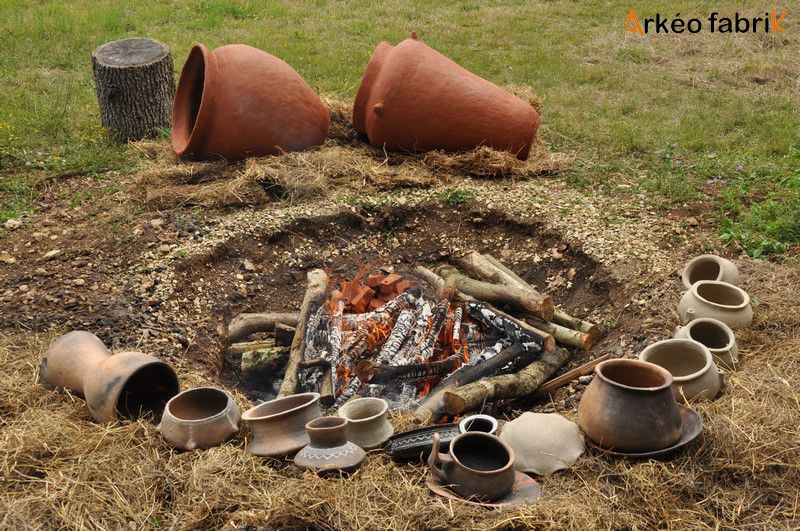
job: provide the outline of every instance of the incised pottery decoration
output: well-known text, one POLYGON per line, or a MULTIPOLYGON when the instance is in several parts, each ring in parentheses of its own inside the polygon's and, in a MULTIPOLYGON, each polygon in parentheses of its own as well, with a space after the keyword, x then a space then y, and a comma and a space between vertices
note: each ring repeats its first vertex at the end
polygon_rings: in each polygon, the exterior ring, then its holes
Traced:
POLYGON ((688 401, 696 399, 712 399, 718 395, 722 383, 718 368, 714 363, 711 354, 705 346, 698 342, 690 339, 669 339, 652 344, 645 348, 639 356, 641 360, 655 364, 669 371, 673 378, 672 390, 677 400, 684 398, 688 401))
POLYGON ((276 155, 282 152, 302 150, 323 144, 329 125, 329 111, 301 76, 282 60, 256 48, 241 44, 227 45, 211 51, 201 44, 193 46, 181 74, 173 107, 172 146, 177 155, 199 159, 220 157, 233 161, 248 156, 276 155))
POLYGON ((682 431, 682 417, 671 388, 673 377, 668 371, 654 364, 638 360, 614 359, 602 362, 595 367, 595 377, 586 389, 578 405, 578 424, 586 436, 600 447, 625 452, 648 452, 669 447, 679 441, 682 431))
POLYGON ((40 381, 48 386, 70 389, 84 397, 90 412, 97 422, 108 422, 123 418, 135 418, 151 412, 159 418, 168 400, 179 392, 179 382, 176 374, 168 364, 152 356, 139 352, 124 352, 112 356, 101 340, 93 334, 83 331, 73 331, 58 338, 50 347, 40 364, 39 371, 40 381))
POLYGON ((238 433, 241 416, 240 409, 231 396, 223 390, 211 387, 199 387, 182 392, 174 397, 167 403, 158 428, 165 440, 174 447, 188 450, 217 446, 238 433))
POLYGON ((449 448, 449 443, 461 433, 458 424, 448 423, 418 428, 396 434, 390 438, 385 448, 386 454, 395 459, 401 460, 408 459, 426 459, 432 448, 434 435, 438 434, 440 442, 440 450, 446 452, 449 448))
POLYGON ((520 159, 526 159, 539 125, 539 114, 531 105, 488 81, 473 74, 419 40, 414 34, 394 47, 383 41, 375 49, 364 74, 355 101, 353 113, 353 124, 356 131, 367 136, 371 145, 394 150, 422 151, 436 149, 448 151, 462 151, 484 146, 513 153, 520 159))
POLYGON ((753 314, 749 295, 742 289, 729 283, 718 281, 698 281, 687 291, 683 294, 678 307, 678 312, 684 325, 698 318, 712 318, 727 324, 732 330, 749 327, 752 322, 753 314))
POLYGON ((515 481, 514 452, 510 447, 496 436, 480 432, 468 432, 458 436, 451 442, 449 453, 439 452, 439 436, 434 434, 433 446, 428 461, 430 472, 451 490, 465 499, 483 502, 490 502, 503 497, 511 491, 515 481))
POLYGON ((680 338, 691 339, 704 345, 710 352, 715 362, 720 368, 732 370, 738 362, 738 348, 734 332, 724 323, 712 318, 700 318, 690 321, 686 326, 676 328, 674 338, 680 338))
POLYGON ((571 467, 585 451, 584 438, 577 424, 557 414, 546 414, 526 412, 517 418, 505 424, 499 437, 515 451, 515 470, 543 475, 571 467))
POLYGON ((248 451, 255 455, 269 457, 279 457, 294 454, 310 442, 306 428, 306 424, 322 415, 319 403, 320 393, 301 393, 272 400, 251 408, 242 415, 243 420, 248 422, 250 434, 247 447, 248 451))
POLYGON ((314 419, 305 426, 311 442, 299 451, 294 459, 294 463, 302 469, 309 469, 321 474, 334 472, 349 473, 357 469, 361 464, 366 454, 364 450, 354 443, 347 440, 346 434, 347 420, 341 417, 327 416, 314 419))
POLYGON ((467 416, 459 422, 459 430, 461 433, 465 433, 469 431, 474 431, 495 434, 499 426, 497 419, 489 415, 481 414, 474 414, 476 415, 467 416))
POLYGON ((691 287, 695 282, 702 280, 711 280, 722 281, 736 285, 739 279, 739 274, 738 269, 734 263, 724 258, 714 255, 708 254, 704 254, 691 259, 685 266, 681 276, 682 282, 687 289, 691 287))
POLYGON ((381 398, 367 397, 353 400, 347 403, 338 410, 338 415, 348 421, 346 429, 347 439, 366 450, 376 448, 383 445, 394 432, 392 425, 388 422, 388 403, 381 398))

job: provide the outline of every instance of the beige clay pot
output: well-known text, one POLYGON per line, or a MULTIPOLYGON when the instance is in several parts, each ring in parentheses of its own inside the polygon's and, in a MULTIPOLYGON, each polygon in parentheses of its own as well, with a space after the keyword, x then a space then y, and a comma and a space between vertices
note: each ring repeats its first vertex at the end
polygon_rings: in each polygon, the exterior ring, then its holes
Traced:
POLYGON ((83 331, 74 331, 60 337, 50 347, 40 364, 39 373, 40 381, 47 386, 69 389, 83 396, 94 419, 99 422, 108 422, 124 418, 135 418, 151 412, 159 418, 168 400, 179 392, 179 382, 176 374, 168 364, 152 356, 139 352, 124 352, 112 356, 101 340, 93 334, 83 331))
POLYGON ((712 355, 715 363, 722 369, 733 370, 738 362, 738 347, 734 333, 725 323, 711 318, 699 318, 692 321, 685 326, 676 328, 674 337, 694 340, 706 346, 712 355))
POLYGON ((173 446, 187 450, 212 447, 219 445, 237 433, 241 419, 240 409, 231 396, 223 390, 211 387, 199 387, 182 392, 171 399, 166 406, 158 429, 166 441, 173 446))
POLYGON ((242 415, 243 420, 248 422, 250 434, 247 447, 248 451, 255 455, 269 457, 279 457, 296 454, 299 450, 308 444, 310 440, 306 428, 306 424, 322 415, 319 403, 320 393, 301 393, 272 400, 251 408, 242 415))
POLYGON ((682 282, 687 289, 700 280, 712 280, 721 281, 736 285, 738 284, 739 276, 738 269, 734 263, 724 258, 714 255, 708 254, 704 254, 691 259, 685 266, 681 276, 682 282))
POLYGON ((347 403, 339 409, 338 413, 340 417, 344 418, 348 421, 346 429, 347 439, 366 450, 376 448, 384 444, 394 432, 393 428, 388 420, 388 403, 383 399, 372 397, 366 397, 353 400, 347 403))
POLYGON ((691 401, 698 399, 713 399, 719 393, 722 383, 718 368, 714 363, 711 354, 705 346, 698 342, 688 339, 668 339, 653 344, 644 349, 638 358, 642 360, 659 366, 667 370, 673 376, 672 391, 678 401, 686 400, 691 401))
POLYGON ((683 294, 678 307, 678 312, 684 325, 698 318, 712 318, 727 324, 732 330, 749 327, 752 322, 753 314, 749 295, 742 289, 729 283, 718 281, 698 281, 687 291, 683 294))

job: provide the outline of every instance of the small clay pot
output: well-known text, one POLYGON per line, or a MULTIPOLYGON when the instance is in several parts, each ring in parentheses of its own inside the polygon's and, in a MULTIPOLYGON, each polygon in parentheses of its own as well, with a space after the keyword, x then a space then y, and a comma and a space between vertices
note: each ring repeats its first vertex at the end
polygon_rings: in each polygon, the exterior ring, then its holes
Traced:
POLYGON ((693 320, 683 327, 678 327, 675 332, 674 337, 694 340, 704 345, 710 352, 716 364, 722 369, 733 370, 738 362, 738 348, 734 332, 724 323, 712 318, 699 318, 693 320))
POLYGON ((383 399, 372 397, 366 397, 353 400, 347 403, 338 410, 339 417, 345 418, 348 422, 346 431, 348 440, 367 450, 382 446, 393 434, 394 430, 387 417, 388 413, 388 403, 383 399))
POLYGON ((491 434, 495 434, 499 425, 497 419, 489 415, 481 414, 474 414, 476 415, 467 416, 459 422, 459 432, 464 433, 471 431, 482 432, 491 434))
POLYGON ((670 447, 680 439, 682 431, 682 421, 681 414, 671 388, 673 377, 667 370, 654 364, 639 360, 623 359, 615 359, 602 362, 595 367, 596 376, 585 390, 578 407, 578 425, 587 437, 600 447, 625 452, 647 452, 670 447))
POLYGON ((721 281, 736 285, 739 279, 739 274, 738 269, 734 263, 724 258, 714 255, 708 254, 704 254, 691 259, 685 266, 681 276, 682 282, 687 289, 692 287, 693 284, 701 280, 712 280, 721 281))
POLYGON ((301 76, 284 61, 261 50, 242 44, 227 45, 211 51, 201 44, 193 46, 181 73, 173 106, 172 147, 178 155, 197 159, 216 158, 236 160, 249 156, 275 155, 284 152, 302 150, 323 144, 329 125, 329 111, 301 76))
POLYGON ((353 112, 353 124, 356 131, 367 136, 372 145, 392 150, 419 151, 438 149, 449 151, 463 151, 485 146, 512 153, 522 160, 526 159, 539 125, 539 114, 531 105, 488 81, 469 72, 445 56, 421 42, 412 33, 412 37, 393 47, 384 41, 376 47, 368 64, 356 97, 353 112))
POLYGON ((707 348, 699 342, 689 339, 668 339, 652 344, 645 348, 639 356, 641 360, 655 364, 669 371, 673 378, 672 390, 677 400, 713 399, 719 393, 722 383, 718 368, 714 363, 711 354, 707 348))
POLYGON ((432 451, 428 459, 428 463, 431 473, 451 490, 465 499, 486 502, 501 498, 511 491, 515 481, 514 452, 511 447, 496 436, 481 432, 467 432, 458 436, 451 442, 449 453, 445 454, 439 452, 439 436, 435 433, 432 451))
POLYGON ((366 454, 364 450, 354 443, 347 440, 346 431, 348 421, 344 418, 332 416, 316 418, 305 426, 310 440, 309 444, 300 450, 294 458, 294 462, 299 468, 312 470, 320 474, 337 472, 342 473, 351 473, 360 466, 366 454))
POLYGON ((223 390, 211 387, 199 387, 182 392, 174 397, 167 403, 158 428, 165 440, 171 445, 181 449, 192 450, 198 448, 207 448, 220 445, 238 432, 241 419, 240 409, 231 396, 223 390))
POLYGON ((251 408, 242 415, 243 420, 248 422, 250 433, 247 450, 254 455, 269 457, 279 457, 294 454, 309 443, 309 437, 306 428, 306 424, 322 415, 319 403, 320 393, 302 393, 275 399, 251 408))
POLYGON ((683 294, 678 307, 678 312, 684 325, 698 318, 713 318, 726 324, 732 329, 746 328, 752 324, 753 314, 749 295, 742 289, 729 283, 718 281, 698 281, 687 291, 683 294))
POLYGON ((179 381, 173 369, 166 363, 152 356, 139 352, 124 352, 112 356, 102 342, 93 334, 83 331, 74 331, 60 337, 51 345, 40 364, 39 373, 40 381, 47 386, 70 389, 84 397, 90 412, 96 421, 105 423, 124 418, 135 418, 151 413, 159 418, 168 400, 179 392, 179 381))

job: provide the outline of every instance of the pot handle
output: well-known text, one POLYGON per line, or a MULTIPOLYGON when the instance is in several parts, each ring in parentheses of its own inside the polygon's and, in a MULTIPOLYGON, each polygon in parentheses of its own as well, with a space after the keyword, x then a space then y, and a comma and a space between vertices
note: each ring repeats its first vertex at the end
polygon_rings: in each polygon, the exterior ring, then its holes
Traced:
POLYGON ((438 433, 433 434, 433 445, 428 460, 428 465, 432 474, 441 482, 446 484, 448 481, 445 470, 448 464, 452 462, 452 458, 447 454, 442 454, 439 452, 440 442, 440 437, 438 433), (438 463, 443 464, 441 469, 437 466, 438 463))

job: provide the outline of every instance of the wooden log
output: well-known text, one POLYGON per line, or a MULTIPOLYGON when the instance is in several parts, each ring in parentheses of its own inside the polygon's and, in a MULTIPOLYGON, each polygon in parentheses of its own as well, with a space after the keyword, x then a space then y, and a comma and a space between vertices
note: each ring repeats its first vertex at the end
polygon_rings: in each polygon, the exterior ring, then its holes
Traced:
POLYGON ((287 325, 281 322, 277 322, 274 326, 274 341, 276 346, 290 346, 295 333, 295 327, 287 325))
POLYGON ((589 334, 568 328, 554 323, 546 322, 531 316, 526 316, 524 320, 532 326, 552 335, 557 343, 562 345, 581 349, 585 351, 590 350, 594 343, 594 339, 589 334))
POLYGON ((459 415, 466 411, 479 410, 487 401, 502 399, 517 398, 530 395, 562 366, 566 363, 571 354, 565 349, 559 348, 551 352, 545 353, 540 360, 535 361, 516 373, 496 376, 482 379, 473 383, 455 388, 444 392, 443 400, 445 413, 453 415, 459 415))
POLYGON ((172 107, 175 92, 173 72, 173 62, 168 46, 154 39, 140 38, 131 38, 104 44, 94 50, 91 57, 102 126, 120 143, 156 135, 160 129, 169 129, 171 125, 172 107))
POLYGON ((289 326, 296 327, 299 317, 299 313, 243 313, 234 317, 228 326, 227 335, 227 339, 229 343, 236 342, 246 338, 253 333, 274 331, 275 325, 279 323, 289 326))
POLYGON ((270 348, 275 347, 275 340, 271 338, 260 341, 233 343, 229 348, 229 352, 232 354, 242 354, 248 351, 270 348))
POLYGON ((288 356, 289 349, 285 347, 271 347, 246 351, 242 354, 241 365, 242 376, 246 380, 252 382, 257 382, 261 380, 270 380, 280 368, 286 360, 288 356))
POLYGON ((554 309, 552 299, 544 294, 534 298, 530 290, 524 290, 500 284, 494 284, 469 277, 460 273, 455 267, 444 265, 436 269, 435 273, 443 278, 456 289, 477 299, 495 305, 506 305, 518 311, 529 313, 547 321, 552 320, 554 309))
POLYGON ((323 407, 328 408, 334 404, 335 400, 332 374, 333 376, 333 370, 329 365, 328 368, 324 370, 320 386, 320 402, 323 407))
POLYGON ((303 357, 306 329, 309 319, 319 306, 325 302, 327 295, 329 283, 328 275, 322 269, 315 269, 307 272, 307 289, 301 306, 295 333, 290 350, 285 376, 278 394, 279 397, 287 396, 295 393, 298 385, 298 372, 299 364, 303 357))
POLYGON ((542 396, 552 392, 578 378, 593 372, 594 368, 601 362, 609 358, 611 354, 605 354, 563 374, 544 383, 537 389, 533 396, 542 396))
POLYGON ((439 361, 396 366, 396 365, 377 364, 370 360, 362 360, 357 364, 356 373, 360 380, 369 384, 397 384, 402 382, 417 383, 448 375, 457 369, 464 362, 460 355, 456 354, 439 361))

